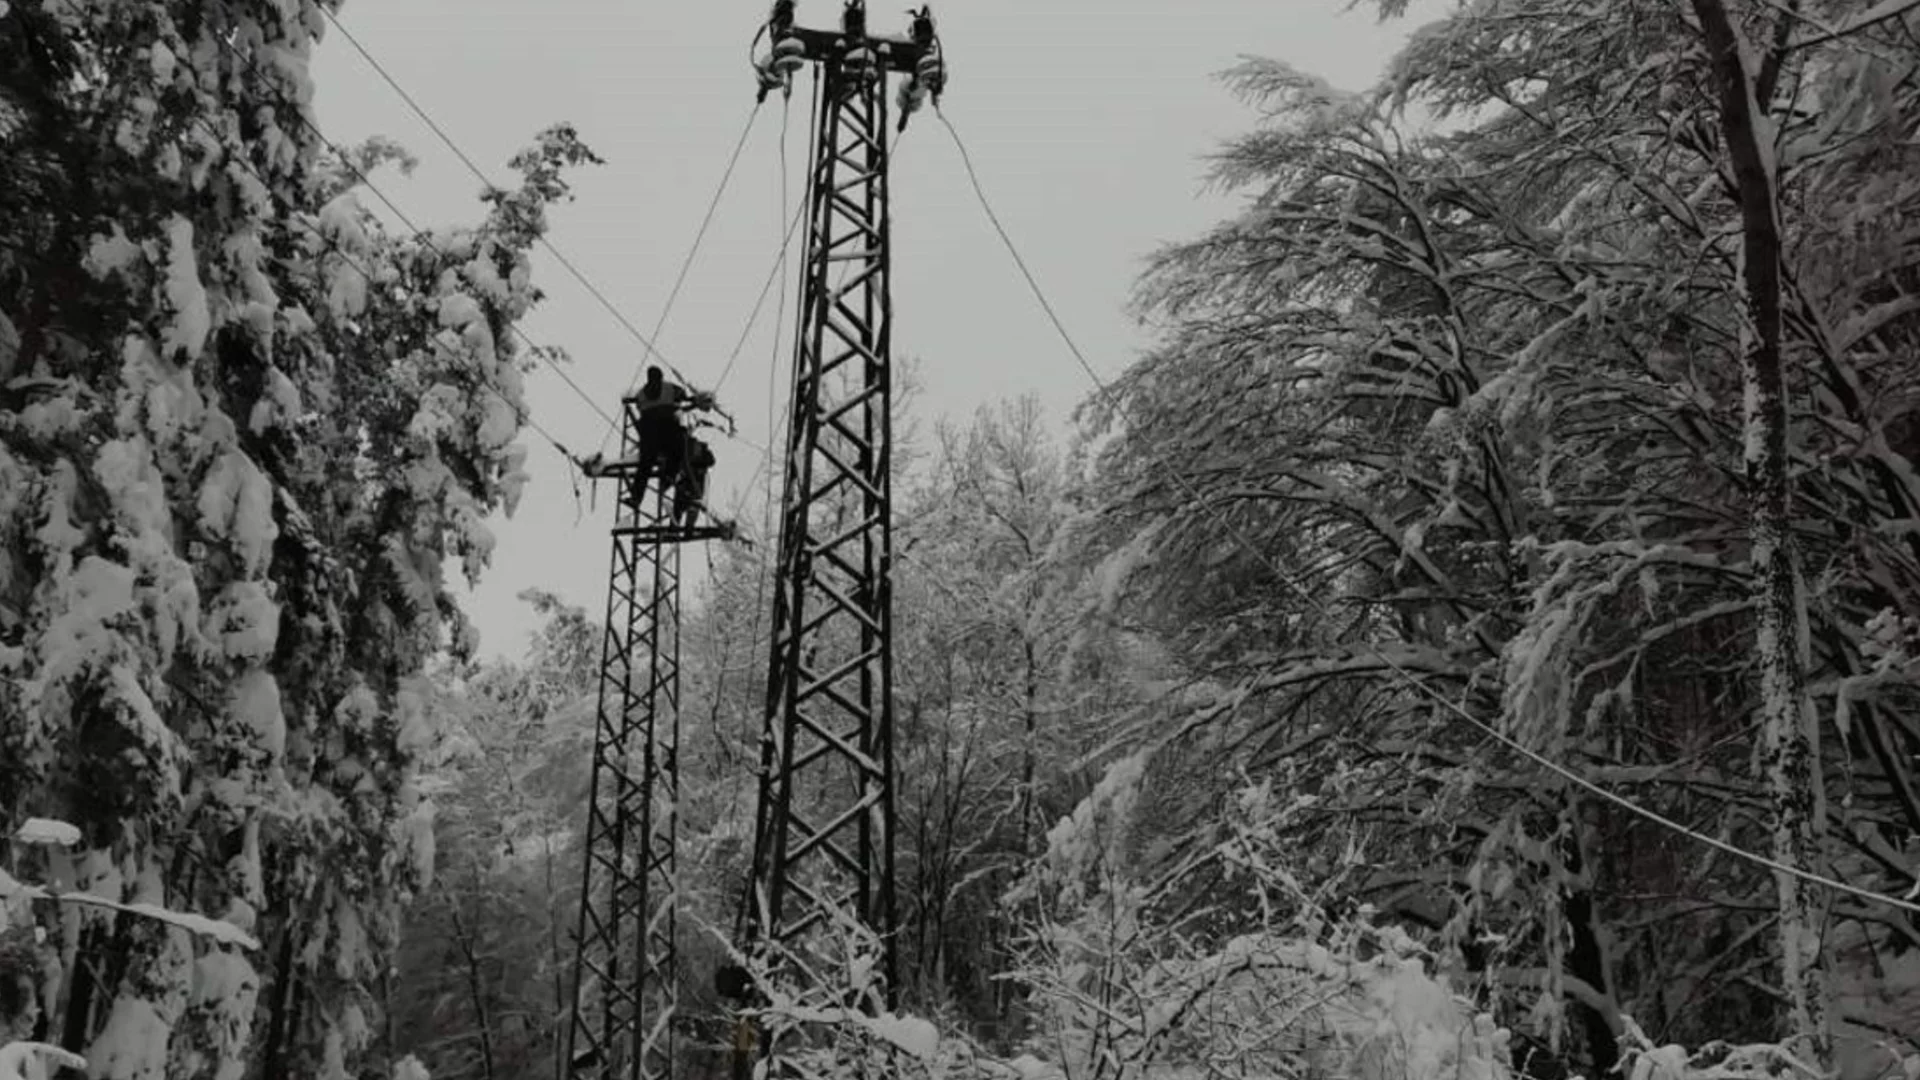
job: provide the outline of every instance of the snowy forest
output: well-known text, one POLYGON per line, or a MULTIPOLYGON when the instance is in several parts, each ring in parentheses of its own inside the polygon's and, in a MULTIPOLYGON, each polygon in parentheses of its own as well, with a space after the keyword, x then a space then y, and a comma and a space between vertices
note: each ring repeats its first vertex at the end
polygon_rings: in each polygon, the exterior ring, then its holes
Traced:
MULTIPOLYGON (((1920 1078, 1920 2, 1844 0, 1471 0, 1416 30, 1376 87, 1338 91, 1273 42, 1225 74, 1243 129, 1207 163, 1239 209, 1153 255, 1133 308, 1151 345, 1067 417, 1018 395, 963 417, 908 394, 896 449, 895 722, 902 1009, 941 1032, 924 1072, 1031 1080, 1920 1078)), ((512 330, 542 299, 532 255, 592 141, 558 118, 510 162, 518 179, 421 234, 382 224, 364 176, 409 155, 391 140, 333 148, 313 124, 309 61, 339 0, 0 0, 0 1079, 559 1080, 564 1050, 602 634, 598 612, 529 592, 527 655, 482 660, 454 586, 487 573, 493 519, 559 471, 533 467, 525 382, 545 360, 512 330)), ((744 492, 746 544, 717 544, 683 611, 680 1001, 691 1018, 723 1015, 711 978, 750 867, 778 490, 744 492)), ((728 1075, 690 1035, 684 1076, 728 1075)))

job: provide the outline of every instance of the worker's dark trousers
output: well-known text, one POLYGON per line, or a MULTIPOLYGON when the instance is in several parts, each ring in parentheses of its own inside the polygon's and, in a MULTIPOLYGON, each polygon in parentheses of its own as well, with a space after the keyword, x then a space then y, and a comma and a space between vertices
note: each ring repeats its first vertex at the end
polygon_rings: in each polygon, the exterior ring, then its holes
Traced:
POLYGON ((683 459, 685 432, 672 416, 650 417, 643 415, 639 428, 640 453, 639 460, 642 481, 657 475, 662 478, 661 490, 671 490, 683 459))
POLYGON ((673 517, 683 525, 691 526, 696 512, 704 499, 706 484, 705 470, 690 470, 683 474, 674 488, 674 504, 673 517))

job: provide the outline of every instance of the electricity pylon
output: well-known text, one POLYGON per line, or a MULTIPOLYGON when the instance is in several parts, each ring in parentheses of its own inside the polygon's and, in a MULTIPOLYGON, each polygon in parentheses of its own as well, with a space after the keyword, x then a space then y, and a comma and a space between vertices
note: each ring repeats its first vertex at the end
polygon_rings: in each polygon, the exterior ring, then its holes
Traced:
POLYGON ((891 355, 888 75, 903 74, 898 103, 903 117, 944 88, 945 71, 930 12, 916 12, 908 37, 869 34, 863 2, 848 0, 837 31, 794 26, 791 3, 777 3, 766 30, 772 48, 759 64, 762 93, 789 91, 800 68, 815 68, 816 123, 810 157, 806 241, 796 330, 753 866, 739 934, 759 973, 812 1007, 882 1009, 893 1001, 896 914, 894 872, 892 540, 893 370, 891 355))
POLYGON ((613 463, 589 465, 589 475, 617 483, 617 505, 599 687, 571 1017, 566 1046, 566 1074, 576 1080, 667 1080, 672 1074, 678 981, 675 960, 677 885, 675 851, 678 796, 680 544, 732 537, 730 526, 677 524, 666 492, 656 491, 640 473, 640 398, 630 395, 623 404, 622 450, 613 463))

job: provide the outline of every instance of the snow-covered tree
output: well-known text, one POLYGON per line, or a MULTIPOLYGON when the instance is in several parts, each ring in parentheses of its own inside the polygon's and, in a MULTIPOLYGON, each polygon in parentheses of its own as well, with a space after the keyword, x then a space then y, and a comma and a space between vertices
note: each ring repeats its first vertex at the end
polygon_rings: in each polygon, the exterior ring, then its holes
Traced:
POLYGON ((414 1054, 443 1080, 552 1076, 560 1056, 573 960, 570 938, 578 910, 581 851, 577 844, 586 808, 595 665, 581 650, 599 636, 583 612, 537 592, 526 597, 546 619, 526 660, 439 670, 431 707, 448 735, 422 781, 437 803, 435 880, 408 906, 390 980, 384 984, 388 1058, 414 1054))
POLYGON ((0 12, 0 140, 0 574, 0 815, 59 815, 82 829, 83 847, 54 866, 57 887, 206 913, 260 939, 257 952, 193 942, 165 927, 107 912, 67 913, 63 927, 69 984, 56 1033, 105 1077, 349 1075, 374 1026, 372 982, 387 966, 401 904, 431 879, 433 808, 417 782, 417 764, 436 739, 421 674, 430 656, 474 645, 444 581, 448 560, 477 577, 492 550, 484 518, 514 505, 523 482, 521 373, 531 361, 510 330, 536 300, 526 251, 545 228, 544 208, 568 194, 560 172, 592 157, 567 128, 554 128, 514 161, 522 185, 488 193, 481 222, 417 237, 388 232, 360 204, 364 168, 393 156, 383 145, 335 156, 313 126, 308 59, 327 22, 318 3, 30 0, 0 12))
POLYGON ((1434 956, 1398 927, 1332 916, 1324 900, 1304 888, 1292 818, 1310 809, 1312 796, 1287 796, 1269 782, 1240 788, 1212 817, 1218 828, 1213 843, 1189 846, 1169 870, 1137 857, 1137 843, 1155 808, 1147 783, 1150 751, 1116 761, 1085 801, 1048 833, 1046 850, 1013 894, 1035 910, 1019 977, 1034 989, 1036 1019, 1025 1045, 1068 1080, 1181 1075, 1208 1077, 1327 1075, 1398 1080, 1459 1077, 1499 1080, 1510 1075, 1508 1035, 1433 967, 1434 956), (1213 921, 1222 914, 1237 927, 1224 935, 1213 921))
POLYGON ((899 877, 909 930, 901 939, 915 1001, 1004 1024, 1007 985, 995 977, 1010 956, 996 897, 1035 849, 1051 811, 1064 810, 1055 764, 1085 739, 1079 719, 1091 713, 1063 669, 1074 626, 1072 571, 1049 560, 1066 516, 1066 461, 1049 434, 1037 400, 1024 398, 980 409, 969 424, 940 423, 936 451, 906 500, 896 576, 897 798, 906 850, 899 877))
POLYGON ((1464 8, 1417 32, 1377 94, 1346 95, 1279 63, 1251 62, 1234 74, 1268 119, 1221 154, 1222 179, 1249 192, 1248 208, 1208 236, 1166 252, 1144 289, 1144 307, 1169 327, 1164 346, 1090 408, 1109 437, 1095 482, 1108 504, 1104 542, 1142 620, 1156 620, 1188 670, 1229 690, 1195 707, 1255 771, 1285 768, 1321 800, 1297 821, 1305 843, 1343 819, 1378 823, 1377 866, 1350 885, 1382 909, 1452 940, 1460 964, 1596 1069, 1620 1060, 1628 1015, 1687 1039, 1804 1037, 1809 1061, 1823 1058, 1826 985, 1836 984, 1852 1068, 1867 1069, 1878 1033, 1911 1026, 1861 987, 1883 980, 1913 929, 1887 907, 1823 896, 1599 803, 1486 741, 1481 724, 1703 830, 1784 862, 1899 895, 1914 886, 1915 777, 1905 630, 1914 610, 1912 370, 1914 169, 1913 10, 1810 4, 1686 8, 1621 0, 1582 7, 1498 0, 1464 8), (1412 134, 1406 105, 1439 118, 1430 134, 1412 134))

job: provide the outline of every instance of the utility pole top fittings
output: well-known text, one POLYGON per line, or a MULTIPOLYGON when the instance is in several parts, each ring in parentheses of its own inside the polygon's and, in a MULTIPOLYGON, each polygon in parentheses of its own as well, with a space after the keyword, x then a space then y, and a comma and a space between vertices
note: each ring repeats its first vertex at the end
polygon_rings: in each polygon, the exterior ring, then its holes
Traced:
POLYGON ((886 73, 906 75, 895 103, 901 114, 900 129, 904 129, 908 117, 931 98, 937 109, 948 80, 948 71, 930 4, 907 12, 911 20, 905 37, 869 33, 864 2, 849 0, 843 10, 838 30, 812 29, 796 25, 793 0, 777 0, 760 34, 772 43, 768 51, 755 57, 759 101, 777 89, 790 96, 793 76, 809 63, 842 70, 844 91, 886 73))

